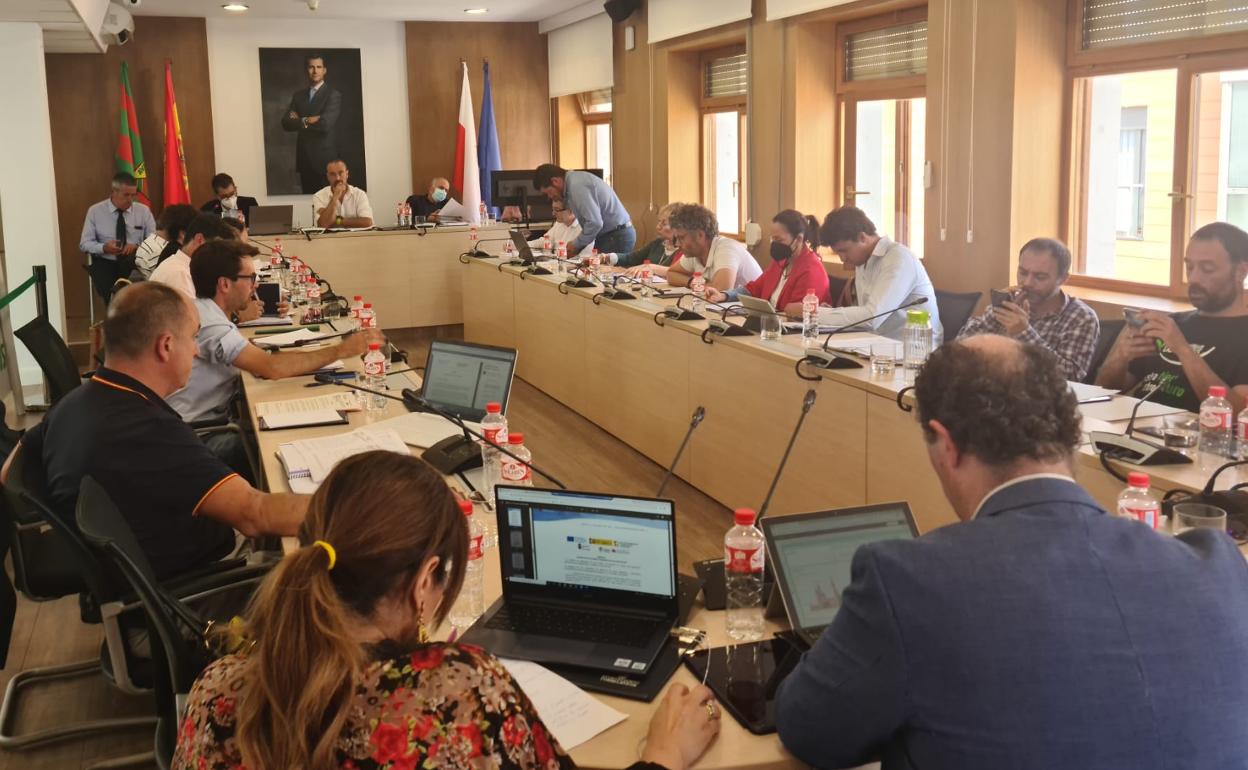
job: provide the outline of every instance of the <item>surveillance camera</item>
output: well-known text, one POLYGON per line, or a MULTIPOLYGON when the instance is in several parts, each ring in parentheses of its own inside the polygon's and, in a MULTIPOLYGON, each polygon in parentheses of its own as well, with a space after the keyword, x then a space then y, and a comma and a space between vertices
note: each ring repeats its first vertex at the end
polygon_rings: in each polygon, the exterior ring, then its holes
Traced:
POLYGON ((130 8, 136 8, 142 5, 142 0, 120 0, 121 4, 125 7, 130 8))
POLYGON ((139 0, 121 0, 121 2, 113 2, 109 5, 99 32, 101 39, 109 45, 124 45, 132 40, 134 31, 134 22, 132 16, 123 3, 130 5, 138 4, 139 0))
POLYGON ((310 11, 314 11, 318 10, 319 6, 319 0, 307 0, 307 5, 310 11))

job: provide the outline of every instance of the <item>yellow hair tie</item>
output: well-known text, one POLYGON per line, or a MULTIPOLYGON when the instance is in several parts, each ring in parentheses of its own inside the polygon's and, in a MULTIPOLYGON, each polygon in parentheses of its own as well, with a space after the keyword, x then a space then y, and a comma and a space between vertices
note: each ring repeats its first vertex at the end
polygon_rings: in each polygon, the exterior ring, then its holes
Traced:
POLYGON ((318 547, 322 548, 327 552, 329 560, 328 571, 332 571, 336 563, 336 551, 332 545, 325 541, 321 540, 317 540, 311 545, 314 547, 318 547))

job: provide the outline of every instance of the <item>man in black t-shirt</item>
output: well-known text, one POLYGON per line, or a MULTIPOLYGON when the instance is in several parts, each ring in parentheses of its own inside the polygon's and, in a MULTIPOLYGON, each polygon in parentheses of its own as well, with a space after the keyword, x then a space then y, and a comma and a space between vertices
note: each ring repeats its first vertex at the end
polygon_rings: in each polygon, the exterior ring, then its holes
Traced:
POLYGON ((197 350, 198 315, 178 290, 150 280, 129 286, 114 296, 104 327, 108 357, 90 380, 63 397, 38 425, 27 432, 0 472, 0 483, 7 479, 12 457, 29 451, 43 471, 51 504, 72 521, 81 479, 89 474, 101 485, 129 523, 159 579, 168 578, 228 556, 236 547, 236 531, 247 536, 296 534, 306 512, 307 496, 260 493, 213 455, 164 399, 186 385, 197 350))
POLYGON ((1248 402, 1248 309, 1245 305, 1243 287, 1248 274, 1248 233, 1228 223, 1216 222, 1201 227, 1192 235, 1184 259, 1189 299, 1196 310, 1171 316, 1157 311, 1141 311, 1141 326, 1126 325, 1101 368, 1096 383, 1125 390, 1140 386, 1135 393, 1141 396, 1158 387, 1151 400, 1196 412, 1211 386, 1226 385, 1233 408, 1239 412, 1248 402))
POLYGON ((450 185, 449 180, 442 178, 433 178, 431 182, 427 193, 423 195, 414 194, 405 201, 411 208, 412 217, 424 217, 429 221, 437 221, 441 210, 449 199, 449 191, 450 185))

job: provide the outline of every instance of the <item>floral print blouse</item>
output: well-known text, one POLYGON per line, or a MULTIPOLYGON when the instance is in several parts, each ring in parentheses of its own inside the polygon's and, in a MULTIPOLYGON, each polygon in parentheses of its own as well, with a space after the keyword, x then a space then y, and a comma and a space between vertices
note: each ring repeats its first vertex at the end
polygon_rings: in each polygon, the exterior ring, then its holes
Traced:
MULTIPOLYGON (((342 770, 432 770, 439 768, 471 768, 475 770, 564 770, 575 765, 546 729, 530 702, 501 663, 492 656, 470 645, 433 643, 406 654, 379 646, 356 691, 351 714, 337 743, 338 765, 342 770)), ((236 703, 246 679, 246 659, 232 654, 214 662, 201 674, 190 694, 172 765, 175 770, 263 770, 245 766, 234 738, 236 703)))

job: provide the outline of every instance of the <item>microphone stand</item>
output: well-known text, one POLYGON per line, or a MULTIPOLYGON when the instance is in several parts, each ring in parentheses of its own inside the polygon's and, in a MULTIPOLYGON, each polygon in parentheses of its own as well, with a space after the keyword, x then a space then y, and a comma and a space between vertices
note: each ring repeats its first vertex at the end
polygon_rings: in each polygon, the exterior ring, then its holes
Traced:
MULTIPOLYGON (((462 430, 466 436, 444 439, 435 446, 451 441, 475 443, 471 439, 486 442, 485 437, 480 433, 468 427, 462 419, 439 408, 434 406, 412 389, 404 389, 401 396, 395 396, 389 393, 361 387, 350 383, 336 381, 331 375, 317 375, 313 378, 320 383, 334 385, 400 402, 411 412, 430 412, 450 422, 462 430)), ((492 446, 505 455, 525 465, 557 486, 561 489, 567 488, 560 480, 528 461, 524 460, 502 445, 490 441, 492 446)), ((427 458, 434 447, 429 447, 421 457, 440 471, 447 475, 480 466, 480 452, 476 451, 477 463, 444 470, 427 458)))
POLYGON ((628 283, 637 283, 636 280, 622 274, 618 274, 613 277, 609 286, 604 283, 604 292, 594 296, 592 300, 595 304, 601 304, 601 299, 603 298, 620 301, 633 300, 637 299, 636 295, 626 290, 619 288, 618 284, 622 281, 628 283))
POLYGON ((831 338, 835 335, 852 331, 866 323, 892 314, 905 309, 927 303, 927 298, 919 298, 891 309, 850 324, 833 329, 827 334, 823 343, 820 348, 806 351, 805 356, 800 360, 823 369, 855 369, 864 368, 862 363, 828 349, 831 338))
POLYGON ((460 255, 461 257, 484 258, 494 258, 498 255, 493 255, 485 252, 480 249, 480 244, 490 242, 506 242, 511 241, 511 237, 501 238, 478 239, 476 243, 471 250, 465 252, 460 255))
POLYGON ((1121 480, 1126 480, 1109 465, 1107 459, 1115 459, 1128 464, 1139 466, 1145 466, 1169 464, 1190 464, 1194 461, 1188 456, 1167 447, 1134 437, 1134 425, 1142 405, 1160 391, 1163 383, 1159 383, 1138 400, 1132 411, 1124 433, 1120 434, 1104 431, 1093 431, 1089 433, 1090 442, 1098 454, 1103 467, 1112 475, 1121 480))
POLYGON ((671 463, 667 469, 665 475, 654 496, 661 497, 674 472, 674 470, 687 446, 695 429, 700 425, 705 416, 705 408, 699 405, 693 412, 689 426, 679 447, 671 463))

